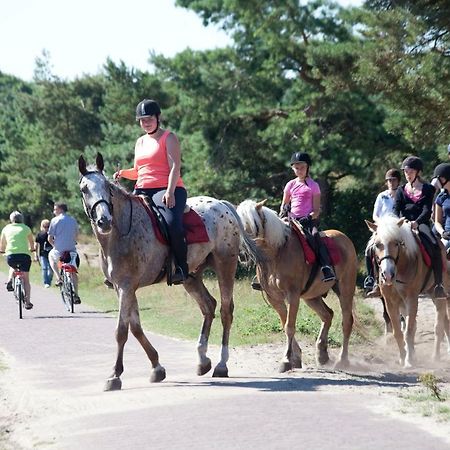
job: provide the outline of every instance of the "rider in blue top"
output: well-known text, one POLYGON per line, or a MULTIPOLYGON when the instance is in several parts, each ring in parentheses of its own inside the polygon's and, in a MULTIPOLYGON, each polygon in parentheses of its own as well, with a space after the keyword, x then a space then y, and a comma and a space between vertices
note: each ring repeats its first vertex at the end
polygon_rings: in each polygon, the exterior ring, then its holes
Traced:
POLYGON ((434 222, 436 232, 442 238, 445 243, 447 251, 447 255, 450 251, 450 177, 450 163, 442 163, 437 166, 434 171, 434 176, 438 181, 442 188, 435 201, 434 222))

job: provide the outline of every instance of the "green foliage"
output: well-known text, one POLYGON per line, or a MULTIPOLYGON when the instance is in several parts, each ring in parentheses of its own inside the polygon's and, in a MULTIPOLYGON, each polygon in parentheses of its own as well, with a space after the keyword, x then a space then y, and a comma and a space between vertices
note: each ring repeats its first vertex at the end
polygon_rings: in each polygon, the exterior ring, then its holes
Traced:
POLYGON ((436 377, 436 376, 431 373, 423 373, 425 374, 421 374, 418 378, 418 381, 422 383, 431 393, 433 397, 440 401, 446 400, 442 398, 442 393, 440 388, 438 385, 438 381, 439 381, 436 377))

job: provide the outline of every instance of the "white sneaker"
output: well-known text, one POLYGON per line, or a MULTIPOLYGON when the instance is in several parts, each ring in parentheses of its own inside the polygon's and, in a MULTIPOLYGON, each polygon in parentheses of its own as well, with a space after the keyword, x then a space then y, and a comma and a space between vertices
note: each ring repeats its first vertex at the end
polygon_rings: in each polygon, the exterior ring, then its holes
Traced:
POLYGON ((49 284, 45 284, 44 287, 46 288, 50 288, 50 285, 49 284))

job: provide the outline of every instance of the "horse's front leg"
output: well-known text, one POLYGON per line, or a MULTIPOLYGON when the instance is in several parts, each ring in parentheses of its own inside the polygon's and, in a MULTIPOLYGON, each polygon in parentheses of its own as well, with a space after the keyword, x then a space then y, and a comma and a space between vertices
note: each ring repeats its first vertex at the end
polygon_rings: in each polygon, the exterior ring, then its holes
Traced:
POLYGON ((403 366, 405 362, 406 353, 404 336, 401 327, 400 315, 399 304, 399 297, 391 292, 386 295, 386 293, 382 292, 386 303, 386 307, 391 320, 393 330, 393 334, 398 346, 400 356, 399 363, 403 366))
MULTIPOLYGON (((128 330, 129 322, 126 316, 123 312, 122 306, 120 306, 116 329, 115 334, 117 345, 117 349, 116 360, 115 364, 113 368, 113 372, 106 382, 104 389, 106 391, 120 390, 122 385, 120 377, 124 370, 123 363, 123 357, 124 347, 128 337, 128 330)), ((122 305, 122 302, 119 303, 122 305)))
MULTIPOLYGON (((275 310, 279 315, 282 328, 284 331, 286 323, 288 312, 284 298, 280 291, 271 289, 266 291, 267 299, 270 304, 275 310)), ((292 340, 292 348, 291 361, 293 368, 302 368, 302 351, 300 346, 294 336, 292 340)), ((283 370, 284 366, 281 367, 283 370)))
POLYGON ((406 322, 404 332, 406 347, 406 352, 404 364, 404 368, 410 368, 414 365, 415 361, 415 337, 417 325, 417 315, 418 303, 417 298, 413 298, 406 301, 408 314, 406 318, 406 322))
POLYGON ((282 362, 280 366, 280 372, 285 372, 294 369, 293 358, 293 343, 295 340, 294 335, 295 337, 296 320, 298 312, 299 306, 299 297, 298 297, 289 294, 287 299, 288 305, 287 318, 285 326, 286 342, 286 347, 282 362))
POLYGON ((214 318, 217 302, 210 294, 203 283, 201 273, 197 272, 195 278, 190 277, 185 281, 183 285, 187 292, 197 301, 203 316, 203 321, 197 346, 198 355, 199 361, 197 369, 197 374, 201 376, 205 374, 211 370, 211 360, 207 356, 208 344, 211 327, 214 318))
POLYGON ((150 378, 150 382, 160 382, 166 378, 166 373, 164 367, 160 365, 158 353, 152 345, 144 333, 141 325, 137 300, 135 294, 133 294, 133 300, 130 306, 130 329, 134 336, 142 346, 150 361, 152 366, 152 370, 150 378))
POLYGON ((326 305, 321 296, 310 299, 305 299, 306 304, 318 315, 322 323, 318 337, 316 343, 316 360, 318 364, 322 365, 326 364, 329 360, 328 347, 328 336, 329 330, 331 326, 334 313, 333 314, 333 310, 326 305))

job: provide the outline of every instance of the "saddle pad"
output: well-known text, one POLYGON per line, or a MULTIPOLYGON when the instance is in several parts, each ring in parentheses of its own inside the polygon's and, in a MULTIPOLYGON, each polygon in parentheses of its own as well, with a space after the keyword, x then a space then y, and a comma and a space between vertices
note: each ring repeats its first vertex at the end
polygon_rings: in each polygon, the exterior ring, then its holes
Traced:
MULTIPOLYGON (((185 230, 187 244, 202 243, 209 242, 209 237, 202 219, 192 208, 188 212, 183 214, 183 222, 185 230)), ((155 235, 159 242, 166 244, 167 243, 158 225, 156 217, 142 197, 138 197, 142 204, 145 208, 151 220, 155 235)))
MULTIPOLYGON (((330 258, 332 265, 335 266, 340 263, 341 257, 339 249, 336 244, 332 238, 325 236, 320 237, 327 248, 330 258)), ((292 227, 300 241, 303 251, 305 255, 305 260, 308 264, 312 264, 316 262, 316 255, 315 253, 308 243, 305 237, 296 227, 292 227)))
POLYGON ((421 239, 417 239, 420 250, 421 253, 425 264, 427 267, 431 267, 431 258, 427 251, 426 251, 425 247, 421 241, 419 240, 421 239))

